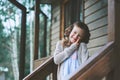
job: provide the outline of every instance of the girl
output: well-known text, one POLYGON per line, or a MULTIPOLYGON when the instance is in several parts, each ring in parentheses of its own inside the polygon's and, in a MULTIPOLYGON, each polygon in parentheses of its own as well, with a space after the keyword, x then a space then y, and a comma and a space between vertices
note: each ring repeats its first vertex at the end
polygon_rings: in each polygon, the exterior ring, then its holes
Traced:
POLYGON ((57 42, 56 47, 54 54, 54 61, 56 65, 57 63, 58 67, 58 77, 57 75, 58 80, 68 80, 68 76, 72 73, 83 63, 88 59, 89 53, 88 53, 86 44, 90 41, 89 40, 90 35, 88 27, 84 23, 80 22, 75 22, 74 24, 70 26, 65 30, 65 35, 64 33, 65 38, 64 39, 57 42))

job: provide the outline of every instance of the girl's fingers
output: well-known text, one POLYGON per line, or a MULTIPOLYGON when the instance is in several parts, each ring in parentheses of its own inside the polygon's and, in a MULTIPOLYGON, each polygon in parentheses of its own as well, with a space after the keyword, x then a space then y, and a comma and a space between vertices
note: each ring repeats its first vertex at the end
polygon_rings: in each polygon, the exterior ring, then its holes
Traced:
POLYGON ((79 43, 80 39, 79 37, 76 42, 79 43))
POLYGON ((76 43, 78 46, 80 42, 80 38, 78 38, 75 43, 76 43))

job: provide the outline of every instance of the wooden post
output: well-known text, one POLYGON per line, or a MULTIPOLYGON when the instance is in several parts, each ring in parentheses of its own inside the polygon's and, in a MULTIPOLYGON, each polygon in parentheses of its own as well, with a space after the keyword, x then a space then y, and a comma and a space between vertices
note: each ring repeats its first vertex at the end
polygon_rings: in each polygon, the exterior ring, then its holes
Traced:
POLYGON ((26 40, 26 7, 23 12, 22 10, 22 23, 21 32, 22 30, 21 35, 21 40, 20 44, 21 42, 20 51, 20 60, 19 73, 20 73, 19 76, 19 80, 21 80, 25 77, 24 72, 25 74, 25 54, 26 40))
POLYGON ((120 66, 119 62, 120 56, 120 49, 119 51, 120 47, 120 21, 119 23, 120 19, 120 0, 108 0, 108 41, 115 41, 115 45, 116 45, 114 54, 116 54, 116 60, 117 58, 116 64, 118 64, 115 69, 115 70, 112 71, 108 76, 106 80, 120 80, 120 75, 119 77, 120 71, 120 66))
POLYGON ((22 10, 22 14, 21 25, 21 34, 20 47, 20 57, 19 70, 19 80, 22 80, 24 77, 25 69, 24 71, 25 67, 25 50, 26 44, 25 46, 26 42, 26 7, 25 7, 21 4, 15 0, 8 0, 17 7, 22 10))
POLYGON ((35 0, 35 32, 34 45, 34 60, 38 59, 38 55, 39 41, 39 0, 35 0))
POLYGON ((115 41, 115 0, 108 0, 108 41, 110 42, 111 41, 115 41))
POLYGON ((47 47, 46 49, 47 45, 46 47, 47 41, 47 37, 46 39, 47 33, 46 35, 47 31, 47 17, 48 16, 44 15, 45 19, 44 22, 45 20, 44 31, 44 53, 41 53, 44 55, 41 57, 46 57, 47 55, 47 50, 46 52, 47 47))

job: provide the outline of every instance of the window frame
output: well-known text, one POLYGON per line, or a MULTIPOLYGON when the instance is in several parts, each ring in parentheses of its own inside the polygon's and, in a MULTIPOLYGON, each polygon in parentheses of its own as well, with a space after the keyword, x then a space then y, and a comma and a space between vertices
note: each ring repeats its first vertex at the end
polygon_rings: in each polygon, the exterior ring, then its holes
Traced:
MULTIPOLYGON (((80 13, 82 12, 83 15, 83 12, 83 0, 65 0, 62 2, 61 9, 61 21, 60 34, 60 38, 61 40, 64 36, 64 31, 67 26, 75 22, 76 21, 80 20, 80 13), (69 21, 68 19, 69 19, 70 19, 69 21), (68 21, 67 23, 67 19, 68 21)), ((81 18, 83 22, 83 16, 84 15, 81 16, 82 18, 81 18)))

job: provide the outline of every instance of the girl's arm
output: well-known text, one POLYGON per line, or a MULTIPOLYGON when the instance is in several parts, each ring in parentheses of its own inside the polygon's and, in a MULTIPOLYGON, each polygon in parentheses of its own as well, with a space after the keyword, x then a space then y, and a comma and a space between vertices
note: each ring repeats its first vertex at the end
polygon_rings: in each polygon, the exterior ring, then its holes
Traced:
POLYGON ((87 59, 88 61, 89 56, 89 53, 87 48, 87 44, 83 43, 81 43, 81 49, 82 47, 81 51, 81 55, 82 63, 84 63, 87 59))
POLYGON ((60 41, 58 41, 56 45, 56 48, 54 54, 54 60, 55 64, 60 64, 61 63, 71 55, 75 50, 76 48, 77 50, 77 46, 76 43, 73 43, 70 47, 63 49, 63 47, 60 41))

